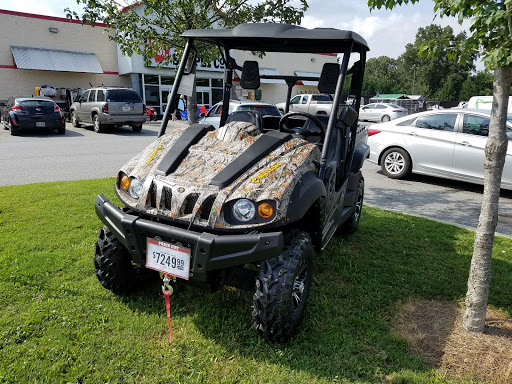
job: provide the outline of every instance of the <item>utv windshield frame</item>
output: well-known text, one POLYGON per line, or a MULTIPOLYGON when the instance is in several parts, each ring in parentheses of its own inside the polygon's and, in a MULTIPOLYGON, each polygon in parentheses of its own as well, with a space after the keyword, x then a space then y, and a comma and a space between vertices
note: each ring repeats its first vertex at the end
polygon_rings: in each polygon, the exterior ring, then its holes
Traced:
MULTIPOLYGON (((308 29, 294 25, 266 23, 250 23, 240 25, 232 29, 192 29, 184 32, 181 36, 187 40, 178 69, 168 105, 175 105, 178 97, 178 89, 184 73, 189 56, 195 49, 194 44, 195 40, 216 45, 225 61, 225 72, 223 96, 223 105, 220 126, 225 124, 228 114, 228 108, 233 80, 233 71, 242 69, 230 55, 230 50, 294 53, 323 53, 343 55, 339 68, 333 100, 333 112, 330 116, 326 129, 325 142, 328 143, 341 111, 339 107, 341 103, 343 86, 348 73, 358 72, 356 79, 352 78, 349 97, 355 100, 353 108, 359 111, 362 88, 362 82, 366 59, 366 52, 370 50, 365 40, 356 32, 325 28, 308 29), (353 53, 359 53, 358 65, 350 70, 348 69, 350 58, 353 53)), ((319 77, 272 75, 259 75, 264 79, 277 79, 284 80, 288 86, 285 114, 288 112, 292 89, 296 82, 301 80, 318 81, 319 77)), ((170 107, 165 112, 158 136, 162 136, 165 132, 172 111, 170 107)), ((355 140, 357 125, 357 121, 350 127, 351 141, 355 140)), ((322 152, 321 167, 325 166, 325 155, 329 145, 324 145, 322 152)))

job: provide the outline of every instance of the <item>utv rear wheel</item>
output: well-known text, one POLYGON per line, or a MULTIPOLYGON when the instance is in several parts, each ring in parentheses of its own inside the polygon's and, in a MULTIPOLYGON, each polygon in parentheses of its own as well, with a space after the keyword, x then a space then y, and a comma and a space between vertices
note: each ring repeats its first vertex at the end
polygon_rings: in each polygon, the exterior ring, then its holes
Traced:
POLYGON ((105 127, 104 125, 100 123, 100 119, 98 115, 96 113, 93 117, 93 123, 94 131, 98 133, 102 133, 105 131, 105 127))
POLYGON ((342 224, 338 229, 336 234, 340 235, 349 234, 356 232, 361 216, 364 198, 364 178, 361 174, 356 192, 356 199, 354 205, 354 210, 349 219, 342 224))
POLYGON ((99 236, 95 246, 95 255, 93 261, 96 275, 102 286, 114 293, 120 295, 131 293, 140 289, 143 283, 148 281, 155 273, 141 266, 137 266, 133 265, 131 256, 127 249, 117 240, 107 227, 103 227, 99 232, 99 236))
POLYGON ((278 257, 262 262, 256 281, 256 289, 253 299, 253 317, 256 328, 262 337, 270 341, 279 342, 287 341, 296 333, 301 322, 309 294, 313 273, 313 260, 314 252, 312 242, 308 234, 298 230, 293 230, 285 234, 285 245, 281 253, 278 257))
POLYGON ((78 119, 75 111, 72 111, 71 114, 71 120, 73 127, 78 128, 82 127, 78 119))
POLYGON ((409 154, 404 150, 400 148, 390 148, 383 154, 381 162, 381 167, 382 171, 387 177, 395 179, 402 179, 409 175, 411 168, 411 162, 409 154))

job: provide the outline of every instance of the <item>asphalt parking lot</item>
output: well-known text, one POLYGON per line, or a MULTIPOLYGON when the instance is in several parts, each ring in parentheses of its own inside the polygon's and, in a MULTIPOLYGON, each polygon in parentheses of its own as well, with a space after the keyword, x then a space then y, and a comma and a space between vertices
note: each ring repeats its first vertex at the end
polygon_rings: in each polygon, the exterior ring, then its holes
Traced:
MULTIPOLYGON (((10 136, 9 131, 0 129, 0 186, 16 185, 57 181, 81 180, 99 178, 114 177, 121 166, 157 138, 160 122, 145 123, 141 133, 133 133, 130 127, 115 128, 104 134, 96 134, 91 127, 75 128, 68 124, 65 136, 54 133, 31 133, 21 136, 10 136)), ((424 176, 412 175, 408 180, 392 180, 383 175, 378 166, 365 161, 363 168, 365 179, 365 204, 376 207, 415 215, 455 224, 466 228, 475 229, 478 222, 483 187, 476 185, 424 176)), ((512 191, 502 191, 499 212, 498 233, 511 237, 512 233, 512 191)), ((184 121, 169 122, 168 130, 186 127, 184 121)))

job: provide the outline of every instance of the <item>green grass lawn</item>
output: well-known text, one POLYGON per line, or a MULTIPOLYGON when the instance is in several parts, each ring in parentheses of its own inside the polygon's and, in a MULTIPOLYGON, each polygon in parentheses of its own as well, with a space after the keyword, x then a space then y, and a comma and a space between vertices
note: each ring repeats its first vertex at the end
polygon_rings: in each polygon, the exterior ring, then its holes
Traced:
MULTIPOLYGON (((94 212, 94 199, 100 191, 114 202, 113 179, 49 183, 0 188, 0 383, 13 383, 375 383, 455 383, 410 354, 404 341, 390 333, 390 321, 399 303, 411 298, 440 299, 458 301, 464 299, 473 243, 473 232, 423 219, 365 207, 358 232, 351 237, 334 239, 325 251, 317 255, 315 277, 301 333, 286 345, 275 345, 264 342, 251 327, 251 294, 227 287, 212 295, 192 286, 182 289, 172 297, 173 344, 169 346, 166 315, 162 292, 158 281, 140 294, 121 298, 102 288, 94 274, 92 259, 97 232, 101 225, 94 212)), ((495 244, 490 304, 510 315, 512 299, 512 239, 496 238, 495 244)))

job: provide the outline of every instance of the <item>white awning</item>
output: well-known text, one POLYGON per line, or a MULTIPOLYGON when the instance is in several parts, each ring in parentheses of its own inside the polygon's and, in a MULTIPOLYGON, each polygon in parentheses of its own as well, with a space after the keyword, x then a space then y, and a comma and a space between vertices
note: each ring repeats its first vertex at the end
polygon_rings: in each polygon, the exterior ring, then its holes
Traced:
MULTIPOLYGON (((260 67, 259 70, 260 76, 265 75, 281 76, 280 75, 280 73, 274 68, 264 68, 260 67)), ((287 85, 285 81, 281 79, 267 79, 261 78, 259 83, 274 84, 283 84, 287 85)), ((235 70, 236 73, 239 78, 241 78, 241 71, 237 70, 235 70)))
MULTIPOLYGON (((320 77, 320 73, 315 72, 299 71, 295 71, 295 75, 301 77, 301 76, 308 77, 315 77, 319 78, 320 77)), ((318 86, 318 81, 300 80, 299 80, 303 85, 308 86, 318 86)))
POLYGON ((17 68, 21 69, 42 70, 67 72, 104 73, 95 54, 93 53, 68 51, 38 48, 11 46, 11 49, 17 68))

